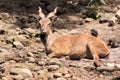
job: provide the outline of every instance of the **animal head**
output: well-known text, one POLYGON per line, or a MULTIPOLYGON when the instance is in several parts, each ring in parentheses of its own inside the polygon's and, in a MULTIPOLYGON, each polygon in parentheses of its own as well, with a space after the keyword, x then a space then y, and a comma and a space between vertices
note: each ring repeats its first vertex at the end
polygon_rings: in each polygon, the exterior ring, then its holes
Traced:
POLYGON ((56 16, 55 15, 57 11, 57 7, 58 8, 57 6, 52 13, 51 11, 46 17, 45 15, 42 11, 41 7, 39 7, 39 10, 38 10, 40 18, 41 18, 39 22, 41 26, 40 29, 42 34, 47 34, 48 35, 51 31, 52 33, 51 27, 53 23, 54 20, 55 22, 56 17, 55 19, 56 16), (53 19, 53 17, 54 17, 54 18, 53 19))

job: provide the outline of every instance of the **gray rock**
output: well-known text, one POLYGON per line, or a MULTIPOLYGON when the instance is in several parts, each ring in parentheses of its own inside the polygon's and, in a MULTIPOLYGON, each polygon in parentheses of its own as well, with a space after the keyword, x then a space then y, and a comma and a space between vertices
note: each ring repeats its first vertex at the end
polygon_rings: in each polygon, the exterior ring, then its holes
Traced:
POLYGON ((19 76, 19 74, 23 76, 25 78, 32 78, 33 76, 31 70, 30 70, 26 68, 12 68, 10 71, 11 74, 18 74, 19 76))
POLYGON ((102 67, 97 67, 97 70, 101 72, 106 71, 111 72, 115 70, 114 67, 110 66, 112 67, 104 66, 100 66, 102 67))
POLYGON ((14 47, 18 49, 22 49, 24 47, 22 43, 19 41, 14 41, 13 44, 14 47))
POLYGON ((59 66, 57 65, 50 65, 49 67, 48 65, 48 70, 49 72, 58 70, 59 68, 59 66))

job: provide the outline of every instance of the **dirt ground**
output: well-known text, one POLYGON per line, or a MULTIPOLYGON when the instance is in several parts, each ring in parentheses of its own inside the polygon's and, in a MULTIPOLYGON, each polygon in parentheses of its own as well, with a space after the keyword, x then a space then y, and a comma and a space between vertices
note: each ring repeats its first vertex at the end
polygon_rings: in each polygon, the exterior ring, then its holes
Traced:
MULTIPOLYGON (((9 0, 10 1, 4 0, 0 0, 0 80, 120 80, 120 20, 118 17, 116 21, 111 23, 116 14, 120 9, 120 2, 119 0, 115 0, 115 1, 112 5, 110 0, 106 0, 109 5, 105 6, 101 6, 101 7, 104 11, 101 18, 97 19, 94 19, 87 16, 87 12, 92 9, 89 7, 85 5, 88 4, 88 0, 80 0, 82 1, 76 0, 68 0, 70 1, 62 0, 56 0, 52 3, 46 0, 9 0), (39 18, 38 13, 38 6, 42 7, 44 13, 47 14, 52 11, 56 6, 60 6, 59 7, 57 14, 56 14, 58 17, 56 21, 53 25, 53 29, 55 29, 55 31, 61 35, 67 34, 71 34, 86 33, 91 35, 91 30, 93 31, 92 34, 95 35, 98 33, 98 37, 103 40, 110 49, 111 54, 110 54, 108 58, 102 59, 100 59, 101 65, 101 66, 96 68, 93 64, 92 60, 88 59, 72 60, 70 60, 68 56, 59 58, 51 58, 53 59, 48 58, 43 45, 40 38, 40 33, 39 29, 40 27, 38 22, 39 18)), ((117 16, 120 17, 120 15, 117 16)))

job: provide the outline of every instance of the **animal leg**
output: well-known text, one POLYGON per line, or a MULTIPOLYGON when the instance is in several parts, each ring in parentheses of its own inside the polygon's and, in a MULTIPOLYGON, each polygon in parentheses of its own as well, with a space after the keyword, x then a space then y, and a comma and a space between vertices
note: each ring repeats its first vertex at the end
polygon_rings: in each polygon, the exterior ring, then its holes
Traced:
POLYGON ((88 44, 88 47, 91 54, 93 58, 94 65, 97 67, 100 66, 99 61, 99 55, 98 55, 96 47, 95 48, 94 44, 90 44, 92 43, 88 44))
POLYGON ((99 61, 99 56, 97 54, 93 54, 93 60, 94 64, 96 67, 100 66, 99 61))

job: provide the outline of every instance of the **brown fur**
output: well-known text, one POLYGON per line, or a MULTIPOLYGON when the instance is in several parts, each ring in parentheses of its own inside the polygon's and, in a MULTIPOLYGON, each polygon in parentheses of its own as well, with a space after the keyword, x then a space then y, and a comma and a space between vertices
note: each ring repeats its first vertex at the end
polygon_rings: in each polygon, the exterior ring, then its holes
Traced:
MULTIPOLYGON (((99 58, 104 57, 105 57, 109 54, 109 50, 108 48, 103 41, 96 37, 89 35, 85 34, 81 34, 71 35, 73 34, 65 35, 61 36, 56 34, 52 32, 50 24, 52 23, 48 17, 45 17, 40 20, 41 27, 41 31, 42 35, 43 33, 47 35, 45 44, 46 50, 47 50, 49 54, 48 56, 52 58, 53 57, 60 57, 65 55, 69 56, 74 59, 77 59, 82 57, 93 58, 93 60, 96 64, 99 60, 99 58)), ((41 8, 39 8, 39 14, 43 14, 42 15, 44 14, 41 12, 41 8)), ((49 15, 49 17, 55 16, 52 14, 52 16, 49 15)), ((56 14, 54 13, 56 9, 51 13, 53 13, 56 14)), ((41 15, 38 16, 42 17, 41 15)))

